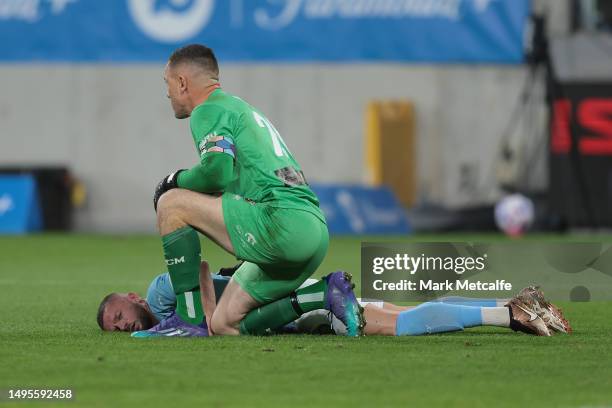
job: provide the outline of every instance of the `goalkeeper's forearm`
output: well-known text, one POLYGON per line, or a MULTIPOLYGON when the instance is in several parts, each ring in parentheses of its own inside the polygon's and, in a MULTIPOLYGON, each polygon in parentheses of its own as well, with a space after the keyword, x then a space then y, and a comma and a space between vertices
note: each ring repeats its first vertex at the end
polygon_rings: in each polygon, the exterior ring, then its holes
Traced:
POLYGON ((226 154, 208 154, 199 164, 188 170, 180 172, 178 179, 178 187, 204 193, 211 193, 222 192, 234 177, 233 162, 233 158, 226 154))

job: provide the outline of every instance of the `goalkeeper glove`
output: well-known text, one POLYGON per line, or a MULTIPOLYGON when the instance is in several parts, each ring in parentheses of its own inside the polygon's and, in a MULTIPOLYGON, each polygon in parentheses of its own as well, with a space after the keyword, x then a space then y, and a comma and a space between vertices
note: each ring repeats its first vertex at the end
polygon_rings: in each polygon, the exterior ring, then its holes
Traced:
POLYGON ((155 211, 157 211, 157 204, 161 196, 166 192, 170 190, 178 187, 178 176, 180 172, 185 171, 182 169, 176 171, 165 177, 159 182, 155 190, 153 201, 155 211))

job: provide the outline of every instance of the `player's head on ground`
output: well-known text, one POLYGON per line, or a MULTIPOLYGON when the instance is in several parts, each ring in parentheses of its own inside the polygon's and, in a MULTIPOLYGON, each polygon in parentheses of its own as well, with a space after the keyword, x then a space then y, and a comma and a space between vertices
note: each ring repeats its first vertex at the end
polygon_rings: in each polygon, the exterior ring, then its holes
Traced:
POLYGON ((212 49, 200 44, 192 44, 176 49, 169 58, 164 71, 164 80, 167 86, 167 96, 170 100, 176 118, 181 119, 189 117, 193 109, 202 102, 210 92, 212 88, 218 86, 219 80, 219 69, 217 60, 212 49))
POLYGON ((102 330, 109 331, 128 331, 145 330, 154 326, 157 322, 146 301, 135 293, 132 292, 128 293, 112 293, 104 297, 98 309, 97 320, 98 324, 102 330))

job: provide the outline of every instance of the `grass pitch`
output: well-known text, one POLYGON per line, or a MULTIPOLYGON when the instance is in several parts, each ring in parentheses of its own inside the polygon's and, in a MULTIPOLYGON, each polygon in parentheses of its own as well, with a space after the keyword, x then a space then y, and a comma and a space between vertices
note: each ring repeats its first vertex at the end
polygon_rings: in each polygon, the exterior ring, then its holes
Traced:
MULTIPOLYGON (((612 303, 576 303, 563 305, 575 329, 574 335, 539 338, 495 328, 481 328, 453 334, 419 337, 371 337, 352 339, 333 336, 292 336, 227 338, 135 340, 124 333, 101 333, 94 319, 101 296, 111 291, 137 291, 143 295, 152 277, 164 270, 158 237, 120 237, 46 235, 0 239, 0 388, 73 388, 76 399, 62 404, 72 407, 143 406, 178 407, 187 404, 206 406, 484 406, 612 406, 612 303)), ((334 238, 320 274, 342 268, 359 275, 359 239, 334 238)), ((203 254, 214 268, 232 264, 235 260, 203 241, 203 254)), ((492 236, 420 236, 410 240, 492 240, 492 236)), ((56 403, 18 402, 14 406, 52 406, 56 403)), ((14 405, 0 401, 0 406, 14 405)))

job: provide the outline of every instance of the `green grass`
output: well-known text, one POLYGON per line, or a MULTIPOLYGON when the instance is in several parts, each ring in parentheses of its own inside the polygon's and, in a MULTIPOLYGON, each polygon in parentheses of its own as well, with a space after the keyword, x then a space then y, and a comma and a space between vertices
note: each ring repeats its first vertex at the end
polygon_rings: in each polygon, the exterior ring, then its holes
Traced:
MULTIPOLYGON (((0 238, 0 388, 67 387, 74 389, 77 398, 65 406, 107 407, 127 405, 177 407, 187 404, 206 406, 484 406, 612 406, 612 303, 566 304, 565 309, 576 330, 575 335, 538 338, 499 329, 486 328, 445 335, 418 337, 370 337, 353 339, 331 336, 294 336, 192 339, 136 340, 123 333, 101 333, 94 320, 100 298, 108 292, 134 290, 143 293, 152 277, 163 270, 160 243, 156 237, 130 237, 45 235, 19 238, 0 238)), ((335 238, 321 272, 341 268, 359 272, 359 239, 335 238)), ((203 253, 214 268, 234 262, 232 258, 204 242, 203 253)), ((431 236, 411 237, 415 240, 492 240, 496 236, 431 236)), ((32 403, 18 403, 14 406, 36 406, 32 403)), ((46 408, 54 404, 39 403, 46 408)), ((594 238, 609 241, 610 237, 594 238)))

